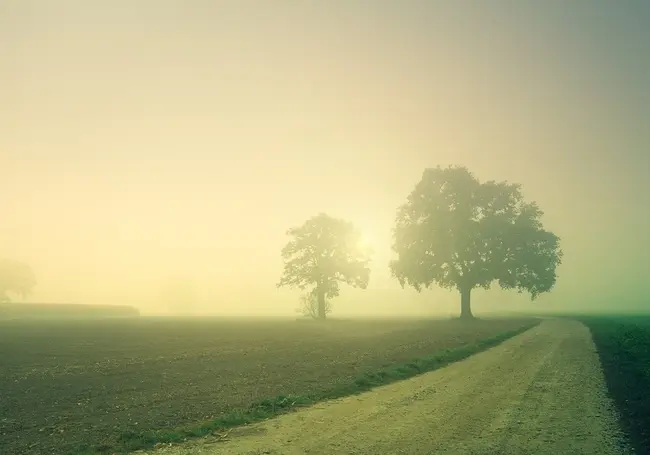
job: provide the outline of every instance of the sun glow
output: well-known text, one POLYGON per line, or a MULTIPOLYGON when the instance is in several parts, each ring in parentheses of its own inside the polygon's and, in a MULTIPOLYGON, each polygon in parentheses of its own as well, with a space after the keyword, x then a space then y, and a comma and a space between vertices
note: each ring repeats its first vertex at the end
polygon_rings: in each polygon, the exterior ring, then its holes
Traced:
POLYGON ((361 229, 361 235, 358 242, 358 247, 366 253, 372 253, 377 247, 377 236, 368 230, 361 229))
POLYGON ((373 237, 368 235, 362 235, 359 242, 359 246, 363 248, 374 247, 375 241, 373 237))

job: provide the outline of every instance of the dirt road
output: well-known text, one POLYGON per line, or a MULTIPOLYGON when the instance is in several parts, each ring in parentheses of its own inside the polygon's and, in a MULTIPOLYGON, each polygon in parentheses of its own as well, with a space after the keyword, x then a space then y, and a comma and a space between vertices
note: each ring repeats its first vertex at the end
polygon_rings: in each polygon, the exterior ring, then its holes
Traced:
POLYGON ((622 442, 612 406, 606 396, 604 380, 595 348, 587 328, 575 321, 549 319, 532 329, 489 350, 436 371, 376 389, 364 394, 331 401, 254 425, 232 430, 225 442, 210 438, 149 452, 162 455, 201 454, 222 455, 377 454, 565 454, 614 455, 631 453, 622 442))

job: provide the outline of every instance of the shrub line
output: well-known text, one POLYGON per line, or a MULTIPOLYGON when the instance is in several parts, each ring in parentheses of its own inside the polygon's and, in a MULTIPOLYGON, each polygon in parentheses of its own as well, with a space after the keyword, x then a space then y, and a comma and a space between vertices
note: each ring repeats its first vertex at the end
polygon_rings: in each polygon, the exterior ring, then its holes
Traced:
POLYGON ((224 417, 173 429, 152 430, 141 432, 124 432, 119 439, 119 447, 98 446, 84 453, 104 454, 109 453, 114 454, 118 451, 125 453, 152 448, 158 444, 179 443, 192 438, 203 437, 227 429, 257 422, 326 400, 340 398, 365 392, 379 386, 416 376, 423 373, 433 371, 495 346, 534 327, 542 321, 538 320, 514 330, 509 331, 466 345, 440 351, 428 357, 415 359, 409 363, 395 366, 374 372, 365 373, 350 383, 336 387, 327 392, 312 396, 282 395, 257 402, 246 408, 234 410, 224 417))

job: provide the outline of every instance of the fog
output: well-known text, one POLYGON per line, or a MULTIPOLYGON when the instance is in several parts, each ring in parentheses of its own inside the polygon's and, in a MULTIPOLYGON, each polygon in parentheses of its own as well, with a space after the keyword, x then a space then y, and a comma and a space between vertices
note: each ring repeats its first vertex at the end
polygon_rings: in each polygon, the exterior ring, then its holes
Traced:
POLYGON ((494 289, 474 293, 474 311, 563 311, 647 309, 650 234, 650 6, 645 2, 485 2, 363 1, 335 2, 169 1, 0 1, 0 255, 31 264, 39 282, 28 301, 131 304, 146 314, 296 315, 299 291, 275 288, 282 270, 281 247, 288 241, 284 231, 321 212, 353 221, 376 250, 367 291, 343 288, 332 315, 444 315, 458 312, 459 294, 436 289, 425 291, 402 290, 387 270, 395 212, 428 166, 464 164, 482 180, 494 179, 522 183, 525 197, 537 201, 545 212, 544 225, 562 238, 563 259, 556 288, 533 302, 526 296, 494 289), (168 287, 181 281, 195 292, 194 305, 176 309, 165 300, 168 287))

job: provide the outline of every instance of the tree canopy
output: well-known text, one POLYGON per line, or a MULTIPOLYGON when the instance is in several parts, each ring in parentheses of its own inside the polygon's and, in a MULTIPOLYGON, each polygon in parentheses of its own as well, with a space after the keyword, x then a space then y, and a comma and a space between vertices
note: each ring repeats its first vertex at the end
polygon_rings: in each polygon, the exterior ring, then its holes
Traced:
POLYGON ((326 300, 338 296, 340 283, 345 283, 354 287, 366 288, 369 280, 370 251, 361 245, 361 233, 349 222, 322 213, 309 219, 301 226, 289 229, 286 234, 292 238, 281 251, 284 262, 283 274, 277 286, 295 287, 302 290, 309 289, 316 296, 318 303, 318 317, 324 320, 326 313, 326 300))
POLYGON ((27 264, 19 261, 8 259, 0 259, 0 302, 10 302, 9 293, 13 293, 23 298, 32 292, 36 284, 36 279, 32 268, 27 264))
POLYGON ((482 183, 465 167, 451 167, 443 168, 439 167, 424 170, 422 177, 397 213, 393 249, 398 257, 389 264, 391 271, 403 287, 408 284, 418 291, 435 283, 443 288, 456 289, 461 293, 461 317, 471 317, 470 291, 478 287, 488 289, 495 280, 504 289, 515 289, 519 292, 529 291, 532 299, 552 289, 557 279, 556 268, 561 262, 562 254, 559 237, 544 229, 540 219, 543 213, 536 203, 524 201, 520 185, 503 182, 489 181, 482 183))

